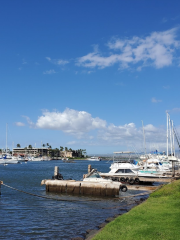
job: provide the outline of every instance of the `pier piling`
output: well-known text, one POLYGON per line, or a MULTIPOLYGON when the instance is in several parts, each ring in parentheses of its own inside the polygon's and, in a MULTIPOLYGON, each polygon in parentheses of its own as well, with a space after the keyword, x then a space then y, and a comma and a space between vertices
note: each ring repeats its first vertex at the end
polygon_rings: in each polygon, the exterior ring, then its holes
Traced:
POLYGON ((3 181, 0 180, 0 196, 1 194, 1 184, 3 184, 3 181))

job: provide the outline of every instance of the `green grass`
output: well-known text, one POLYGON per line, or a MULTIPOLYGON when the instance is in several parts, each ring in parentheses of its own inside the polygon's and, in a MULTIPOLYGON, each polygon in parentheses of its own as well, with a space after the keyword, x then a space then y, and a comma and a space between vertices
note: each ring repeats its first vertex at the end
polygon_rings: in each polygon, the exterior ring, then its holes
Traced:
POLYGON ((93 238, 93 240, 156 240, 180 240, 180 180, 164 186, 160 189, 151 194, 149 198, 146 201, 132 209, 127 213, 120 216, 110 223, 106 225, 104 229, 93 238))

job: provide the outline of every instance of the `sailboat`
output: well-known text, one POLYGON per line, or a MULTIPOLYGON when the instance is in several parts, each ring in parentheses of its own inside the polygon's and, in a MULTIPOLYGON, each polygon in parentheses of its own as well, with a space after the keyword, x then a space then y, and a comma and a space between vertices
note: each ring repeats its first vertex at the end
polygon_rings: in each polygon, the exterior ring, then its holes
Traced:
POLYGON ((16 164, 20 162, 7 151, 7 129, 8 125, 6 123, 6 149, 5 153, 2 153, 2 158, 0 160, 0 164, 16 164))

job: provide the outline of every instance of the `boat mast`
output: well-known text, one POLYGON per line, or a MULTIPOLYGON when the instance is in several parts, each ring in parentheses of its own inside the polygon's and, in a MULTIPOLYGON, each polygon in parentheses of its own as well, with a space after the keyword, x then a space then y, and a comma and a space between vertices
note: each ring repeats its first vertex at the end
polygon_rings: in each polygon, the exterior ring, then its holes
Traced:
POLYGON ((144 143, 145 154, 146 156, 146 147, 145 134, 144 130, 143 119, 142 121, 142 125, 143 131, 144 143))
POLYGON ((174 133, 173 124, 173 120, 171 121, 172 123, 172 133, 173 137, 172 135, 173 139, 172 137, 173 145, 173 154, 175 157, 175 151, 174 138, 174 133))
POLYGON ((168 121, 169 119, 168 112, 166 112, 167 116, 167 158, 168 156, 168 130, 169 132, 168 125, 168 121))
POLYGON ((6 155, 7 153, 7 122, 6 124, 6 155))
POLYGON ((171 157, 172 155, 172 126, 171 121, 169 116, 169 120, 170 134, 170 139, 171 153, 171 157))

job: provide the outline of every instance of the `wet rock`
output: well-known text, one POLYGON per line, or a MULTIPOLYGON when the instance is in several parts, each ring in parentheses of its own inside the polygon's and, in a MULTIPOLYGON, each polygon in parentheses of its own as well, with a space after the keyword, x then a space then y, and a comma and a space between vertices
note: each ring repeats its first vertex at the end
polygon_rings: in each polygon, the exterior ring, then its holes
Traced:
POLYGON ((100 229, 106 226, 107 222, 104 222, 102 223, 97 227, 100 229))
POLYGON ((145 199, 144 198, 140 198, 140 201, 144 201, 145 199))
MULTIPOLYGON (((86 239, 85 237, 86 240, 90 239, 90 238, 95 236, 99 230, 89 230, 91 231, 87 230, 90 232, 86 235, 86 239)), ((86 232, 87 232, 87 231, 86 230, 86 232)))
POLYGON ((86 229, 86 234, 88 234, 95 229, 88 229, 87 231, 86 229))
POLYGON ((109 223, 110 222, 114 220, 116 218, 110 217, 106 219, 105 222, 109 223))
POLYGON ((78 237, 74 237, 76 238, 71 238, 71 240, 84 240, 84 238, 78 237))
POLYGON ((71 240, 84 240, 84 238, 80 237, 74 237, 76 238, 71 238, 71 240))

